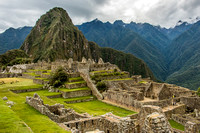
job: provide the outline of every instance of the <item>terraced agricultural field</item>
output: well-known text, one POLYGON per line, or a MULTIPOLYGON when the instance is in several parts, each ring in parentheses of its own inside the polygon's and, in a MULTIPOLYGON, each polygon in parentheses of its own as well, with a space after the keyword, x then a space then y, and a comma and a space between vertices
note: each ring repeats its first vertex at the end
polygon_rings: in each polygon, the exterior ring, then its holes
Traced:
POLYGON ((78 97, 74 98, 65 99, 61 97, 59 98, 53 98, 51 99, 46 97, 61 94, 58 92, 48 92, 48 90, 40 90, 32 92, 15 93, 10 90, 22 90, 40 88, 43 86, 41 85, 35 84, 32 79, 16 78, 2 78, 0 81, 4 81, 5 84, 0 85, 0 106, 1 110, 0 113, 0 132, 8 132, 25 133, 34 132, 36 133, 41 132, 45 132, 62 133, 67 132, 56 123, 52 121, 46 116, 41 114, 36 110, 32 107, 26 104, 26 96, 33 96, 34 93, 38 93, 43 100, 45 104, 53 105, 57 103, 64 104, 66 108, 72 108, 79 113, 83 113, 87 112, 91 115, 97 116, 98 115, 102 115, 106 113, 111 112, 116 115, 121 116, 125 116, 130 115, 136 113, 136 112, 131 111, 121 108, 110 105, 94 99, 94 100, 86 102, 74 103, 67 104, 65 101, 82 100, 93 97, 93 96, 78 97), (14 101, 14 105, 10 109, 6 103, 8 101, 3 101, 2 99, 5 95, 9 101, 14 101))

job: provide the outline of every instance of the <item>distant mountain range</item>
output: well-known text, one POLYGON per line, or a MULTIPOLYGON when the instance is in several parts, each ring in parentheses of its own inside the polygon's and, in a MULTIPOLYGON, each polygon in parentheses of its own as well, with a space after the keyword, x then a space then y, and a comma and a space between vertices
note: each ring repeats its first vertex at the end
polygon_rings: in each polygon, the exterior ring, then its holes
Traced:
MULTIPOLYGON (((88 40, 95 42, 102 47, 107 47, 112 48, 128 53, 130 53, 141 59, 145 61, 150 68, 158 79, 190 88, 191 89, 196 89, 200 86, 200 82, 197 81, 200 76, 200 44, 199 46, 200 40, 200 22, 190 23, 179 21, 174 28, 163 28, 159 26, 155 26, 148 23, 137 23, 133 22, 129 23, 125 23, 120 20, 116 20, 113 24, 109 22, 104 23, 96 18, 95 20, 78 25, 77 26, 88 40)), ((0 47, 3 47, 4 49, 0 51, 2 53, 9 49, 19 48, 23 41, 20 42, 14 41, 3 34, 12 35, 18 33, 19 29, 13 29, 12 33, 7 34, 9 29, 0 35, 0 47), (4 36, 4 39, 7 44, 12 44, 13 47, 8 47, 12 45, 2 45, 1 36, 4 36)), ((26 30, 22 33, 20 33, 23 37, 28 35, 32 27, 23 27, 28 30, 26 30)), ((68 34, 59 32, 56 34, 68 34)), ((14 38, 14 35, 9 37, 14 38)), ((26 44, 30 42, 25 41, 26 44)), ((112 63, 117 61, 116 59, 112 63)), ((55 41, 56 39, 50 40, 55 41)), ((31 40, 30 38, 27 40, 31 40)))
POLYGON ((16 49, 20 47, 24 41, 27 36, 30 32, 32 28, 33 27, 29 27, 25 26, 25 27, 14 29, 15 28, 10 28, 8 29, 4 32, 0 34, 0 54, 2 54, 9 50, 14 49, 16 49))

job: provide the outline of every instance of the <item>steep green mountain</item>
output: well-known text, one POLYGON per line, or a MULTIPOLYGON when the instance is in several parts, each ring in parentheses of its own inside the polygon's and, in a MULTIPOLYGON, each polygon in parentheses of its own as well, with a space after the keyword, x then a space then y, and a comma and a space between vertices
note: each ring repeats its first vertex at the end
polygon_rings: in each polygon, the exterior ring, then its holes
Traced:
POLYGON ((36 23, 36 24, 31 31, 31 32, 26 39, 20 49, 24 50, 24 51, 34 59, 34 61, 43 60, 48 60, 52 61, 58 58, 61 59, 72 58, 75 60, 81 60, 82 57, 91 58, 90 50, 87 41, 83 35, 78 29, 78 28, 74 26, 70 18, 66 12, 66 11, 60 8, 55 8, 53 9, 52 9, 40 18, 36 23))
POLYGON ((156 26, 156 28, 171 40, 175 39, 176 38, 184 32, 191 28, 191 26, 194 24, 190 24, 186 22, 183 22, 180 20, 175 27, 171 28, 161 28, 160 26, 156 26))
POLYGON ((200 86, 200 82, 196 82, 200 76, 199 70, 200 62, 200 21, 196 23, 191 27, 191 28, 182 34, 177 38, 173 40, 168 49, 170 62, 169 63, 169 71, 171 75, 167 78, 167 82, 173 83, 177 83, 193 89, 194 89, 200 86), (181 79, 183 80, 178 80, 177 78, 181 79))
POLYGON ((18 49, 22 44, 27 36, 30 32, 32 28, 33 27, 26 27, 25 25, 25 27, 14 29, 15 28, 10 28, 8 29, 4 32, 0 34, 0 54, 2 54, 9 50, 14 49, 18 49))
POLYGON ((53 8, 45 14, 38 20, 28 36, 21 47, 21 49, 25 51, 34 61, 43 60, 48 60, 53 61, 57 59, 65 59, 72 58, 80 61, 83 57, 88 58, 92 58, 97 60, 101 57, 106 61, 117 64, 121 70, 128 70, 132 74, 140 74, 144 77, 150 77, 153 79, 155 79, 151 71, 144 62, 130 54, 126 54, 122 52, 108 48, 101 48, 93 42, 88 42, 82 33, 76 26, 74 26, 70 18, 64 9, 60 8, 53 8))
POLYGON ((78 26, 79 29, 83 32, 87 39, 95 42, 99 44, 100 46, 105 47, 109 47, 126 52, 126 53, 130 53, 141 59, 145 61, 151 69, 157 78, 164 80, 166 75, 167 70, 164 56, 162 54, 159 49, 147 41, 145 40, 139 35, 131 30, 132 29, 125 28, 123 24, 114 24, 108 23, 110 22, 104 23, 102 22, 97 19, 94 20, 83 24, 78 26))

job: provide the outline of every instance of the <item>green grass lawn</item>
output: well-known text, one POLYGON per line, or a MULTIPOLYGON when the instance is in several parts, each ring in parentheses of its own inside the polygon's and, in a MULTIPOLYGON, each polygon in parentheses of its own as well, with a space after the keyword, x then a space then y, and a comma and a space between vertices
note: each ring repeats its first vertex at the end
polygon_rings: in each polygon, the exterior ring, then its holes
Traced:
MULTIPOLYGON (((14 102, 16 104, 9 110, 12 111, 14 115, 13 116, 15 118, 16 122, 21 121, 25 122, 32 130, 33 132, 38 133, 44 132, 62 133, 66 133, 66 131, 60 127, 54 122, 50 120, 47 116, 43 115, 32 107, 25 103, 26 99, 26 95, 16 94, 8 90, 8 88, 23 87, 30 87, 33 85, 35 85, 31 79, 13 78, 7 78, 5 79, 0 79, 1 80, 2 80, 7 84, 1 85, 0 86, 0 99, 1 99, 5 96, 7 96, 9 100, 14 102), (16 81, 14 80, 18 80, 19 82, 12 84, 9 83, 12 81, 16 81), (17 117, 18 115, 18 119, 17 117)), ((17 132, 17 129, 20 132, 28 132, 28 131, 24 126, 23 124, 19 125, 18 123, 18 125, 12 122, 12 120, 9 121, 9 120, 5 120, 6 110, 9 114, 8 108, 5 107, 5 104, 0 103, 1 107, 0 116, 0 120, 4 121, 3 122, 3 124, 1 123, 0 126, 0 132, 2 131, 4 132, 13 133, 17 132), (6 121, 7 121, 9 122, 7 123, 6 121), (3 106, 3 110, 2 108, 3 106), (15 127, 16 125, 16 129, 15 127)), ((41 97, 44 98, 46 100, 48 100, 55 104, 55 101, 50 101, 52 100, 45 97, 41 97)), ((10 117, 13 115, 10 112, 11 116, 8 115, 8 117, 10 117)))
MULTIPOLYGON (((124 117, 135 113, 137 112, 130 111, 122 108, 107 104, 97 100, 93 100, 93 101, 77 103, 69 104, 68 104, 63 101, 67 101, 69 99, 57 98, 53 98, 55 99, 50 99, 56 101, 58 103, 64 104, 66 106, 64 107, 72 108, 76 111, 80 113, 86 113, 86 112, 91 115, 96 116, 105 114, 109 112, 111 112, 116 115, 119 116, 124 117)), ((49 104, 52 104, 50 103, 52 102, 48 103, 50 101, 45 101, 49 104)), ((79 98, 81 98, 80 96, 79 98)))
POLYGON ((177 129, 184 131, 184 126, 182 124, 178 123, 177 122, 173 120, 169 120, 170 125, 174 128, 177 129))
POLYGON ((42 88, 43 85, 41 85, 33 83, 33 80, 29 79, 19 78, 2 78, 1 77, 0 82, 3 81, 7 84, 1 85, 0 84, 0 88, 6 88, 12 90, 18 90, 31 89, 42 88), (12 82, 14 82, 13 84, 9 84, 12 82), (16 82, 17 81, 19 82, 16 82))
POLYGON ((58 95, 62 93, 56 92, 50 92, 47 90, 38 90, 40 91, 28 92, 20 93, 20 95, 25 96, 33 96, 34 94, 35 93, 36 93, 41 96, 49 96, 58 95))
MULTIPOLYGON (((33 80, 29 79, 17 78, 7 78, 5 79, 0 79, 0 81, 3 81, 7 84, 0 85, 0 99, 1 99, 5 96, 7 96, 9 100, 14 102, 15 104, 11 109, 6 106, 8 105, 5 105, 5 101, 0 100, 0 131, 12 133, 17 132, 21 132, 25 133, 30 131, 29 130, 25 125, 24 123, 25 123, 30 127, 33 132, 38 133, 42 132, 57 133, 67 132, 65 130, 60 127, 54 122, 50 120, 47 116, 43 115, 32 107, 25 103, 26 99, 26 96, 34 96, 32 95, 36 92, 28 92, 16 94, 8 90, 11 88, 14 89, 22 89, 35 87, 38 85, 33 83, 33 80), (12 84, 10 84, 10 82, 15 81, 19 81, 12 84), (8 119, 10 120, 5 120, 8 119)), ((72 108, 76 111, 80 113, 84 113, 86 112, 90 114, 95 116, 102 115, 108 112, 112 112, 114 114, 122 117, 136 113, 136 112, 131 111, 121 108, 107 104, 97 100, 95 100, 87 102, 68 104, 63 101, 72 100, 85 99, 90 97, 91 96, 86 97, 82 97, 70 99, 58 98, 50 99, 46 97, 51 95, 60 94, 58 93, 53 92, 49 92, 46 90, 42 90, 40 91, 36 91, 40 96, 43 100, 45 104, 54 105, 55 103, 59 103, 64 104, 66 108, 72 108)), ((70 89, 64 89, 68 91, 69 91, 89 89, 90 88, 84 87, 86 88, 70 89)))
POLYGON ((14 111, 9 108, 6 104, 6 101, 3 101, 1 98, 0 100, 0 110, 1 108, 0 115, 0 133, 6 132, 11 133, 13 132, 18 133, 31 133, 31 131, 29 129, 14 111))

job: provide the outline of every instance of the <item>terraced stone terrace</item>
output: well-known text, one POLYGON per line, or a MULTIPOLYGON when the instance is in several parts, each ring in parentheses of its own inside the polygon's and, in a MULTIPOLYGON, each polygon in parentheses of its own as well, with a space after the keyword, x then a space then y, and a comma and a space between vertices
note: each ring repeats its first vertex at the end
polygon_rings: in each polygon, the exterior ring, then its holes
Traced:
MULTIPOLYGON (((91 94, 86 96, 69 98, 66 99, 62 97, 61 92, 50 92, 47 90, 32 90, 42 87, 42 85, 33 83, 33 79, 15 78, 2 78, 0 80, 6 83, 0 86, 0 103, 1 108, 0 117, 0 129, 6 132, 20 132, 18 133, 25 132, 67 132, 52 121, 47 117, 41 114, 30 106, 25 103, 26 96, 33 96, 34 93, 37 93, 43 99, 45 104, 53 105, 57 103, 63 104, 67 108, 71 108, 80 113, 84 113, 86 112, 90 114, 95 116, 104 114, 108 112, 112 112, 117 115, 121 116, 125 116, 130 115, 136 113, 131 111, 120 108, 107 104, 103 103, 99 101, 93 96, 91 94), (14 102, 15 104, 10 108, 6 105, 6 101, 1 100, 5 95, 9 100, 14 102), (20 93, 12 93, 16 90, 21 91, 26 90, 26 92, 20 93), (55 98, 53 97, 59 95, 59 97, 55 98), (31 90, 31 92, 27 92, 27 90, 31 90), (1 117, 6 116, 7 117, 1 117)), ((72 89, 62 88, 59 90, 67 92, 76 92, 84 90, 89 90, 89 88, 86 87, 82 88, 78 88, 72 89)))
MULTIPOLYGON (((200 117, 197 112, 195 117, 194 112, 188 112, 187 107, 193 109, 196 107, 200 110, 200 99, 196 96, 194 91, 191 91, 186 88, 164 83, 157 83, 147 78, 145 79, 138 75, 131 76, 126 72, 120 71, 118 67, 109 63, 105 63, 101 60, 97 63, 83 58, 83 62, 74 62, 70 59, 64 62, 54 62, 50 64, 42 62, 30 65, 22 74, 22 78, 0 78, 0 96, 1 100, 5 96, 15 104, 10 108, 5 107, 6 105, 6 101, 0 101, 3 104, 2 109, 15 112, 13 119, 7 122, 4 129, 7 132, 17 131, 15 132, 64 132, 66 129, 71 131, 75 129, 83 132, 98 129, 107 132, 115 131, 118 132, 126 131, 133 132, 137 132, 141 129, 146 131, 153 130, 163 130, 181 133, 180 130, 195 131, 200 127, 198 122, 194 120, 200 117), (48 87, 49 79, 53 72, 59 67, 57 64, 61 65, 67 73, 68 79, 61 88, 48 87), (160 124, 147 120, 148 114, 153 119, 164 119, 159 123, 166 126, 158 129, 146 129, 150 126, 160 124), (15 119, 17 123, 22 123, 22 127, 18 124, 19 129, 12 130, 10 127, 15 119), (185 117, 194 119, 192 124, 187 122, 191 119, 185 119, 185 117), (48 124, 53 125, 48 130, 47 126, 48 124), (153 112, 157 112, 155 116, 154 116, 153 112), (31 116, 28 115, 34 115, 35 119, 31 116), (171 124, 172 128, 168 125, 171 124)), ((6 117, 1 117, 0 122, 6 121, 6 117)), ((0 116, 6 113, 4 112, 0 112, 0 116)))

